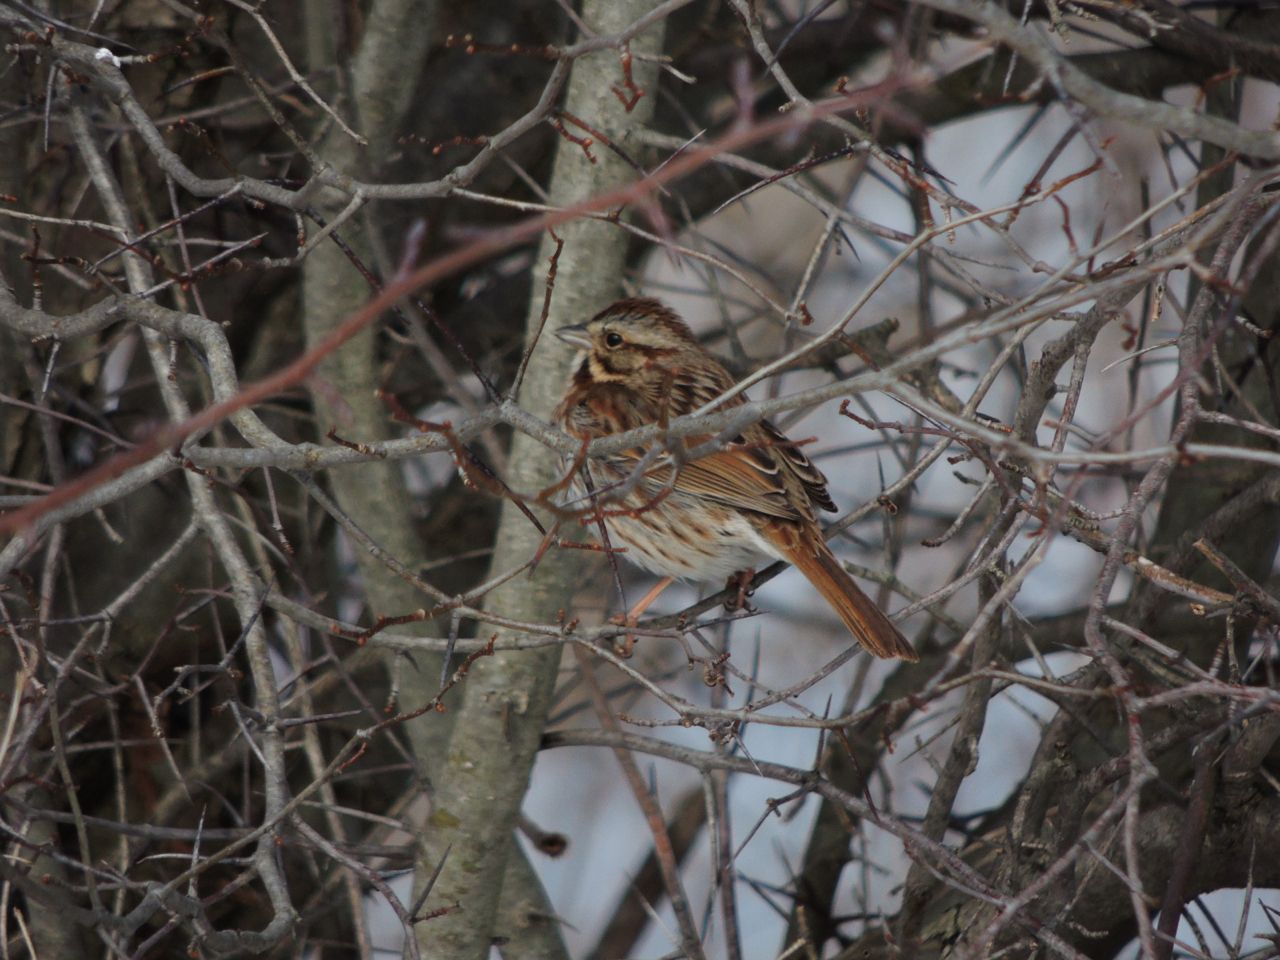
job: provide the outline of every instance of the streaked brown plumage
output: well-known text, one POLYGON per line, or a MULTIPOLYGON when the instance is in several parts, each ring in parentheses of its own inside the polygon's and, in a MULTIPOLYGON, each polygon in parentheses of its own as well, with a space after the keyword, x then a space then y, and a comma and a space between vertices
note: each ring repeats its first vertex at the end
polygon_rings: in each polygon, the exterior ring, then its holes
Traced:
MULTIPOLYGON (((769 559, 782 559, 795 565, 829 602, 861 645, 876 656, 916 660, 918 656, 894 625, 859 588, 827 547, 816 518, 816 509, 835 511, 822 473, 770 423, 765 420, 751 426, 722 450, 683 464, 672 481, 670 460, 657 462, 628 492, 610 501, 609 491, 627 483, 644 451, 633 448, 609 458, 588 460, 593 488, 604 503, 605 522, 612 545, 626 547, 625 557, 653 572, 683 580, 715 580, 752 568, 769 559)), ((574 437, 594 439, 692 412, 733 385, 733 377, 695 339, 674 311, 653 299, 626 299, 615 303, 584 324, 560 328, 556 335, 582 349, 573 378, 555 414, 556 421, 574 437)), ((741 394, 722 405, 727 408, 745 403, 741 394)), ((685 440, 691 449, 709 437, 689 437, 685 440)), ((578 496, 586 495, 581 478, 574 485, 578 496)))

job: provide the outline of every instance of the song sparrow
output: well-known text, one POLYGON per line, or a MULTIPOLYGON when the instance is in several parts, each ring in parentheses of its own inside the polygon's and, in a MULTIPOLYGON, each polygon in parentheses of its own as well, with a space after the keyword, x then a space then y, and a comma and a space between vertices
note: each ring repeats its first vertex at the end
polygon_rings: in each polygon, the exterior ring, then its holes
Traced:
MULTIPOLYGON (((651 572, 680 579, 712 580, 752 568, 767 559, 782 559, 797 567, 833 607, 858 642, 875 656, 917 660, 918 656, 898 630, 853 581, 825 543, 814 510, 836 510, 826 488, 826 478, 799 449, 767 421, 759 421, 717 452, 681 464, 673 479, 669 455, 650 467, 638 481, 632 475, 645 451, 633 449, 586 463, 612 547, 626 547, 624 556, 651 572)), ((571 382, 554 415, 558 424, 579 439, 592 439, 690 413, 734 384, 732 376, 700 345, 684 322, 670 309, 653 298, 617 301, 584 324, 561 327, 556 336, 582 349, 571 382)), ((580 474, 573 483, 578 497, 589 494, 580 474)), ((723 403, 727 409, 746 402, 741 395, 723 403)), ((690 448, 710 437, 687 437, 690 448)))

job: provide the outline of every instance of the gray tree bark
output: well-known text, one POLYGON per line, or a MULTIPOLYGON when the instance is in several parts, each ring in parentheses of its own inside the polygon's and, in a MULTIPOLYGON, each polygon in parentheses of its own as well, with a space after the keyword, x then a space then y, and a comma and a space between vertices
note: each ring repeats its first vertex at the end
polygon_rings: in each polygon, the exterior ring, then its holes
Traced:
MULTIPOLYGON (((335 126, 330 128, 317 153, 338 168, 376 175, 411 107, 411 97, 431 40, 437 11, 434 0, 378 0, 370 11, 350 75, 351 105, 366 147, 335 126)), ((337 504, 375 543, 410 568, 420 565, 427 555, 413 522, 412 500, 398 464, 373 461, 356 470, 334 471, 329 478, 337 504)), ((312 399, 322 422, 365 443, 389 438, 387 410, 375 396, 378 380, 377 330, 370 327, 323 363, 319 382, 312 384, 312 399)), ((370 297, 367 282, 336 243, 324 241, 305 260, 303 287, 304 323, 308 345, 314 345, 370 297)), ((423 596, 371 554, 360 549, 356 554, 369 606, 373 614, 398 614, 424 606, 423 596)), ((432 712, 405 725, 419 768, 431 781, 440 765, 454 714, 432 712)), ((434 697, 442 664, 439 656, 419 653, 400 676, 402 700, 410 709, 434 697)), ((510 919, 514 925, 523 917, 550 913, 544 894, 525 864, 514 882, 522 911, 510 919)), ((341 234, 367 264, 373 262, 366 220, 359 212, 341 228, 341 234)), ((326 224, 343 215, 348 200, 333 194, 316 204, 326 224)), ((324 31, 316 29, 310 39, 313 47, 325 47, 324 31)), ((318 10, 313 23, 323 21, 318 10)))
MULTIPOLYGON (((426 906, 454 908, 417 928, 424 955, 441 960, 484 960, 496 933, 517 941, 528 934, 495 928, 500 900, 511 898, 509 868, 515 823, 539 743, 559 667, 559 648, 483 656, 471 668, 437 788, 424 859, 419 866, 419 886, 445 861, 426 906)), ((543 299, 536 290, 530 301, 525 347, 536 346, 517 399, 524 410, 544 418, 550 414, 566 382, 572 351, 545 331, 586 318, 618 296, 627 247, 627 236, 607 223, 583 219, 565 226, 553 299, 545 330, 539 335, 543 299)), ((625 150, 628 130, 636 130, 649 120, 656 95, 657 70, 652 63, 635 61, 632 75, 645 94, 629 113, 610 88, 623 82, 618 51, 606 50, 576 60, 566 96, 566 110, 603 130, 625 150)), ((579 564, 573 555, 552 551, 541 561, 533 578, 520 577, 488 594, 487 605, 517 619, 547 620, 569 603, 579 564)), ((565 206, 619 186, 635 176, 633 169, 617 154, 597 144, 593 163, 581 147, 563 139, 558 149, 550 191, 552 204, 565 206)), ((513 441, 508 481, 517 491, 534 492, 555 482, 563 470, 559 455, 521 433, 513 441)), ((504 503, 491 573, 498 574, 531 558, 543 537, 513 503, 504 503)), ((592 0, 581 11, 588 24, 605 35, 620 30, 652 8, 646 0, 592 0)), ((632 53, 660 51, 662 28, 659 23, 632 41, 632 53)), ((535 272, 545 271, 557 244, 551 236, 543 236, 535 272)))

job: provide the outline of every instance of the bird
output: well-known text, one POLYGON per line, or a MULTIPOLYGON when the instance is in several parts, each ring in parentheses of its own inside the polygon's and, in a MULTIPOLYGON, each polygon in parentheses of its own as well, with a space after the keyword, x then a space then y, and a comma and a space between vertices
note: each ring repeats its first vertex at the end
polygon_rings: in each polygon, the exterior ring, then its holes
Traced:
MULTIPOLYGON (((608 544, 638 566, 666 578, 703 582, 736 576, 744 586, 755 566, 782 559, 796 567, 828 602, 860 645, 877 657, 916 661, 918 654, 889 619, 857 585, 825 543, 816 511, 836 511, 823 474, 797 446, 766 420, 758 420, 710 454, 689 459, 665 454, 654 461, 641 447, 583 460, 568 484, 572 503, 586 523, 603 522, 608 544)), ((653 298, 627 298, 613 303, 584 323, 558 327, 556 337, 578 349, 567 388, 553 414, 554 423, 582 443, 691 413, 719 397, 736 382, 727 369, 700 344, 686 323, 669 307, 653 298)), ((709 434, 686 437, 687 450, 714 438, 709 434)), ((728 410, 747 401, 741 393, 720 402, 728 410)))

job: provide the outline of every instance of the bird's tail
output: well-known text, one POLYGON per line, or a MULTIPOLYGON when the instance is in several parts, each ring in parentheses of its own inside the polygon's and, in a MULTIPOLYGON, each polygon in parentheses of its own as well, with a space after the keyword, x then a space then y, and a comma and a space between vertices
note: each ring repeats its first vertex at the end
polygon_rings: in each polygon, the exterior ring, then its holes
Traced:
POLYGON ((888 618, 857 585, 828 547, 819 532, 797 531, 793 527, 776 540, 789 561, 800 570, 829 603, 862 647, 877 657, 917 661, 919 656, 906 639, 888 618))

